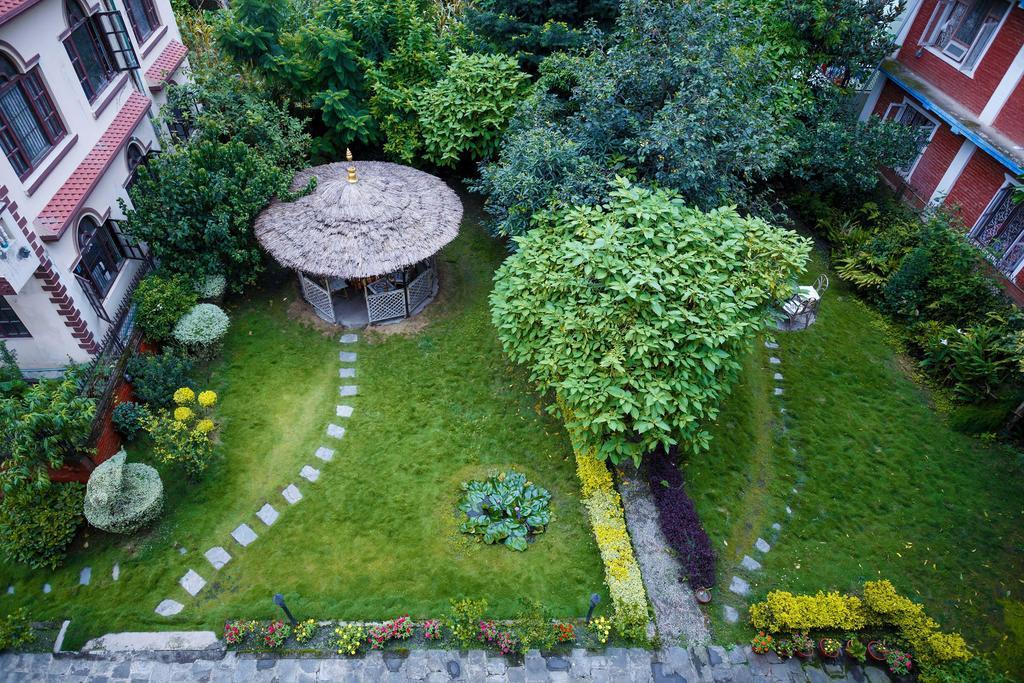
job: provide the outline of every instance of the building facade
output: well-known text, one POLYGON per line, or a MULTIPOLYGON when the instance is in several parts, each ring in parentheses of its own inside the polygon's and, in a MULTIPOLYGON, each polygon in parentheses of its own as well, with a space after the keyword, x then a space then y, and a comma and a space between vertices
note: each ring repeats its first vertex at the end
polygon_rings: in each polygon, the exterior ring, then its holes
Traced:
POLYGON ((131 290, 148 266, 143 250, 123 237, 118 221, 124 218, 119 199, 129 203, 127 191, 136 170, 159 146, 155 116, 166 101, 167 85, 183 80, 188 61, 169 0, 106 0, 93 4, 76 0, 0 0, 0 144, 5 158, 0 160, 0 337, 17 355, 19 365, 28 373, 47 374, 72 362, 86 362, 125 333, 131 290))
POLYGON ((995 268, 1019 289, 1024 289, 1024 204, 1013 201, 1024 167, 1024 0, 912 0, 897 36, 898 48, 880 67, 880 73, 861 113, 862 120, 873 114, 921 128, 926 140, 917 158, 902 169, 887 169, 883 175, 910 203, 918 207, 943 204, 957 208, 974 241, 986 251, 995 268))

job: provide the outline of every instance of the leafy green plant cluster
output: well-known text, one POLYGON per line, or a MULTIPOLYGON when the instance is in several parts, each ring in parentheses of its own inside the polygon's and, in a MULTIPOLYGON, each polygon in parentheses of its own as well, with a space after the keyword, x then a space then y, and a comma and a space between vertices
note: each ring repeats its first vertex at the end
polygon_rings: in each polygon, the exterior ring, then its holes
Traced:
POLYGON ((516 239, 518 250, 498 270, 491 299, 492 319, 507 355, 530 369, 532 379, 564 401, 571 414, 570 433, 580 450, 593 445, 600 459, 639 461, 643 454, 679 443, 693 453, 708 448, 707 423, 713 419, 738 370, 737 356, 770 321, 769 303, 790 293, 794 279, 806 262, 810 247, 807 240, 756 218, 743 218, 731 207, 705 212, 685 206, 678 194, 636 186, 621 177, 611 185, 603 206, 554 209, 535 215, 530 232, 516 239))
POLYGON ((198 295, 188 277, 180 274, 153 273, 140 281, 133 294, 133 300, 136 305, 135 321, 148 340, 155 342, 162 342, 169 339, 178 320, 196 303, 198 295))
POLYGON ((482 599, 477 600, 467 598, 450 600, 450 610, 444 621, 461 648, 468 649, 476 642, 479 631, 479 625, 487 610, 487 601, 482 599))
POLYGON ((136 396, 144 403, 152 408, 164 408, 172 405, 174 392, 181 387, 189 385, 193 362, 172 351, 165 351, 159 354, 141 353, 132 358, 126 365, 136 396))
POLYGON ((484 480, 469 481, 462 484, 464 495, 458 509, 467 516, 460 526, 460 531, 481 536, 484 543, 491 544, 503 542, 506 547, 519 551, 526 551, 528 538, 532 535, 543 533, 551 518, 549 507, 551 496, 548 491, 533 484, 524 474, 513 471, 492 476, 484 480))
POLYGON ((28 565, 34 568, 56 569, 63 561, 66 551, 83 519, 84 485, 77 483, 59 484, 55 483, 43 488, 25 486, 6 492, 0 502, 0 553, 9 561, 28 565))
POLYGON ((144 429, 144 421, 148 413, 144 405, 131 401, 116 404, 112 414, 112 422, 117 432, 127 440, 134 440, 139 433, 144 429))
POLYGON ((22 607, 15 611, 10 613, 0 621, 0 651, 21 648, 32 643, 35 637, 26 609, 22 607))
POLYGON ((174 464, 182 468, 190 480, 198 480, 206 470, 214 456, 215 448, 207 432, 201 430, 172 417, 164 410, 149 417, 146 428, 153 441, 153 452, 162 462, 174 464))

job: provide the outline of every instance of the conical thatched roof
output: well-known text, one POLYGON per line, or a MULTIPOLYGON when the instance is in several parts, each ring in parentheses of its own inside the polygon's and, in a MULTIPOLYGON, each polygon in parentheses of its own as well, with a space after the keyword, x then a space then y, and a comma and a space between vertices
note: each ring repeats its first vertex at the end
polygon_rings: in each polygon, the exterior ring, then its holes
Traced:
POLYGON ((316 275, 348 278, 371 277, 388 273, 423 260, 435 254, 457 236, 463 210, 461 202, 453 190, 439 178, 409 167, 386 162, 364 161, 321 165, 299 172, 293 181, 292 191, 304 187, 312 175, 317 177, 317 187, 313 192, 292 202, 273 201, 256 219, 254 230, 259 243, 282 265, 316 275), (356 181, 351 183, 347 169, 350 165, 356 168, 356 181))

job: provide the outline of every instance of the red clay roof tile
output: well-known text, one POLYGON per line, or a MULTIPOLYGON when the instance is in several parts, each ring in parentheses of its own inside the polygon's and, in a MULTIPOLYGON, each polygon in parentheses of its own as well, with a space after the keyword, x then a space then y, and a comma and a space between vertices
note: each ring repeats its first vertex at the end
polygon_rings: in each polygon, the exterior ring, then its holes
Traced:
POLYGON ((157 91, 163 88, 171 74, 182 64, 188 52, 188 48, 180 42, 172 40, 165 48, 146 72, 145 76, 151 91, 157 91))

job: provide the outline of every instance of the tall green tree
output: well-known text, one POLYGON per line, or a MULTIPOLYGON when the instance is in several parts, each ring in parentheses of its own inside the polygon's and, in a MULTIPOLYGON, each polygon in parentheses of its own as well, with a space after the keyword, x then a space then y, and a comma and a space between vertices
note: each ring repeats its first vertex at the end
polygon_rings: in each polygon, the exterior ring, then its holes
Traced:
POLYGON ((618 178, 600 205, 557 208, 537 213, 527 234, 515 238, 519 248, 498 270, 491 299, 492 319, 505 350, 512 360, 527 367, 542 390, 554 392, 569 410, 571 432, 582 447, 594 446, 602 459, 639 461, 647 452, 677 444, 694 453, 707 449, 710 438, 705 428, 714 418, 740 367, 738 358, 770 321, 769 304, 790 294, 796 276, 804 267, 811 247, 808 240, 756 218, 743 218, 731 206, 706 212, 686 206, 678 193, 649 189, 618 178))

